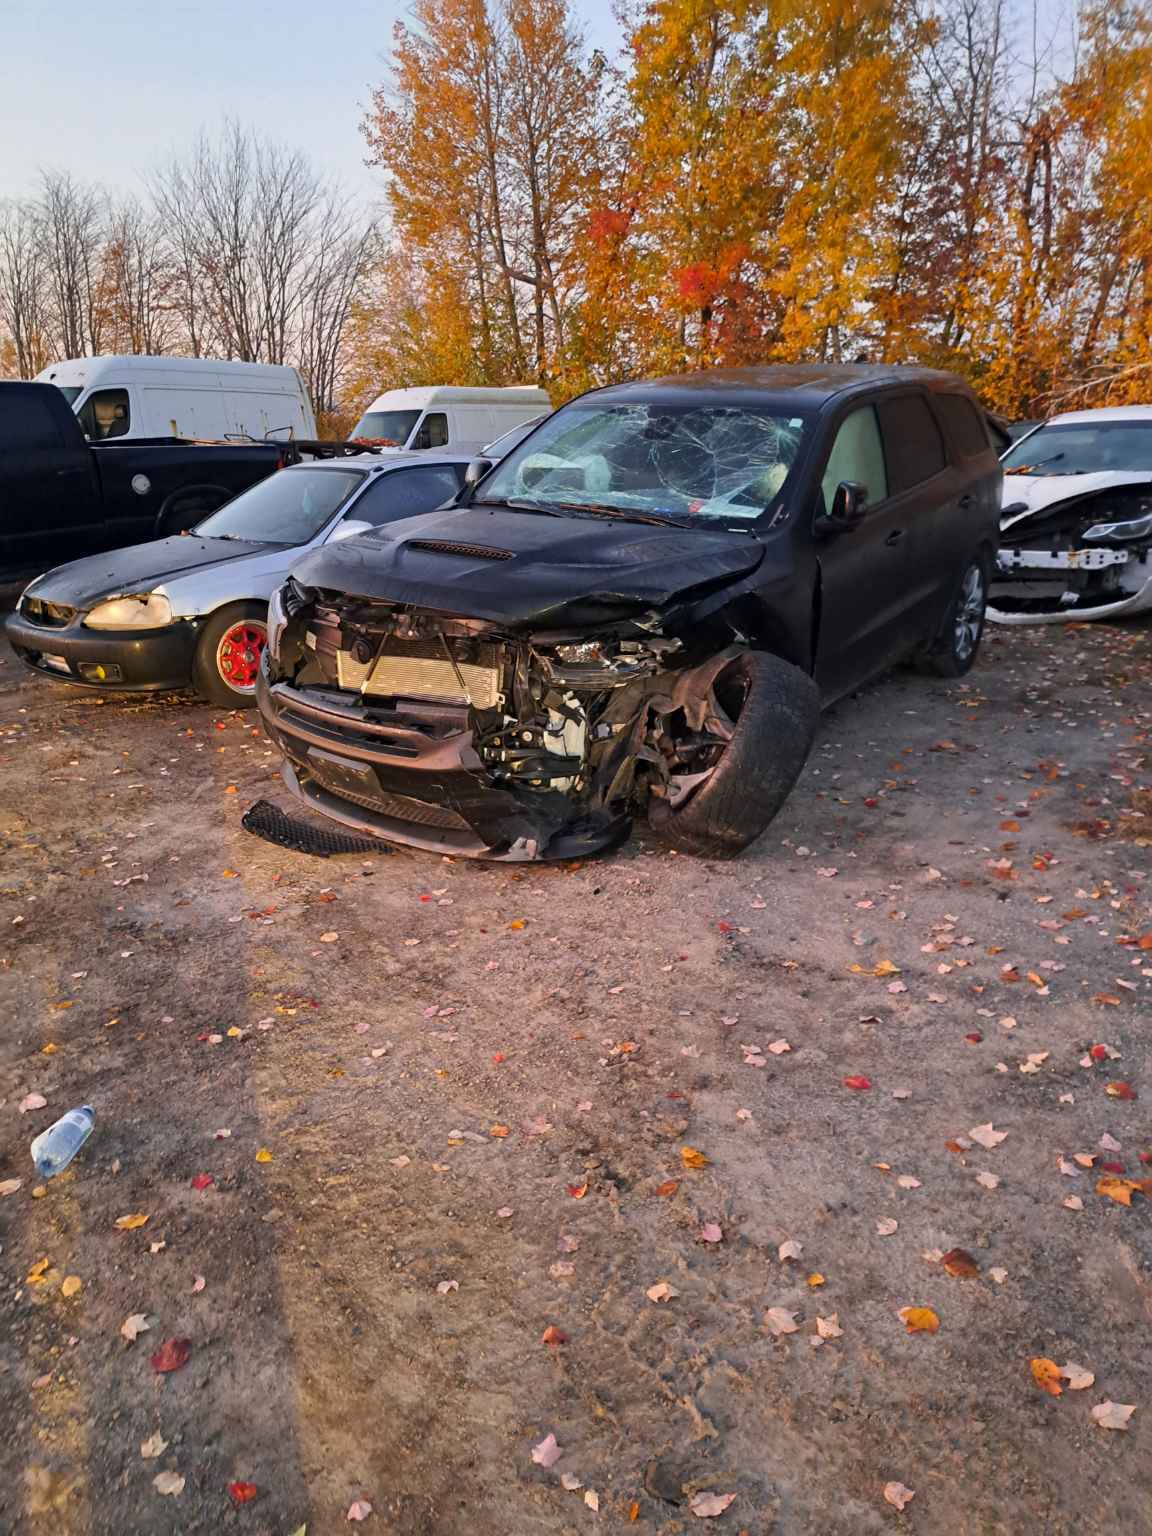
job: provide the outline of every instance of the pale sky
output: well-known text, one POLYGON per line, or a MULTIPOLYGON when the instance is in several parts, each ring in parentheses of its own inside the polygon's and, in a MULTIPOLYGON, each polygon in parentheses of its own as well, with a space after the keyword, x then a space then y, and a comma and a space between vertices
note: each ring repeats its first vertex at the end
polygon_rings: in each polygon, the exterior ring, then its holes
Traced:
MULTIPOLYGON (((203 126, 214 132, 225 117, 233 117, 278 141, 307 150, 316 164, 370 204, 380 192, 380 174, 363 166, 365 146, 357 128, 375 85, 383 80, 394 21, 408 10, 397 0, 256 0, 0 0, 0 201, 32 191, 40 167, 67 171, 118 191, 136 188, 140 172, 189 144, 203 126)), ((609 0, 578 0, 576 6, 591 44, 613 52, 618 38, 609 0)))

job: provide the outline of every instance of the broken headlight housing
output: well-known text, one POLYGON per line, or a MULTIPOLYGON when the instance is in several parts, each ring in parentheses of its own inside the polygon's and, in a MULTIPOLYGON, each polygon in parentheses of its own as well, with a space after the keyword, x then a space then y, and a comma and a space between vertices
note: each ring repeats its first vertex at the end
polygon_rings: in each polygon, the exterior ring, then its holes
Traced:
POLYGON ((152 592, 115 597, 97 604, 83 617, 83 625, 88 628, 113 631, 137 629, 155 629, 169 626, 173 620, 172 609, 168 597, 160 593, 152 592))
POLYGON ((1128 521, 1095 524, 1086 530, 1081 537, 1087 540, 1103 540, 1136 541, 1152 537, 1152 513, 1143 517, 1128 521))

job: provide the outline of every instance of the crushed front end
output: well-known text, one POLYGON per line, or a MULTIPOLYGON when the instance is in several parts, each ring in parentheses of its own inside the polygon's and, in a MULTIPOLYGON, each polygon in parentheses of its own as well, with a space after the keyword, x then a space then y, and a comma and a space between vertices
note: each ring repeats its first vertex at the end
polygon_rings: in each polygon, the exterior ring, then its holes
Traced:
POLYGON ((1034 510, 1010 505, 1002 516, 997 578, 991 590, 989 618, 1005 624, 1036 624, 1119 616, 1152 608, 1152 483, 1133 484, 1129 474, 1120 484, 1064 497, 1034 510))
POLYGON ((709 657, 698 657, 655 611, 588 630, 520 630, 289 582, 272 600, 269 645, 257 695, 266 729, 285 754, 284 781, 294 793, 326 815, 390 841, 451 855, 512 861, 579 857, 616 845, 628 834, 633 816, 651 794, 674 798, 706 762, 723 724, 707 718, 712 682, 719 660, 712 635, 709 657))

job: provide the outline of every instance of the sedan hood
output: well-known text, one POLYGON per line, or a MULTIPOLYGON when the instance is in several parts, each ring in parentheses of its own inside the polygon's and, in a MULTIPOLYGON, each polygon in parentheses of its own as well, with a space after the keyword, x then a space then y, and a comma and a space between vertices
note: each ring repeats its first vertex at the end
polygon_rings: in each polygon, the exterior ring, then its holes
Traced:
POLYGON ((38 597, 81 610, 110 595, 150 590, 181 574, 228 562, 265 556, 270 546, 192 535, 179 535, 88 557, 55 568, 38 578, 30 589, 38 597))
POLYGON ((544 622, 554 625, 608 622, 641 609, 660 607, 691 591, 732 580, 756 568, 764 549, 755 536, 719 529, 660 526, 610 518, 554 515, 476 508, 435 512, 318 549, 293 568, 293 575, 304 585, 512 626, 544 622))
POLYGON ((1152 481, 1152 472, 1098 471, 1084 474, 1035 476, 1007 474, 1003 483, 1001 529, 1005 530, 1065 501, 1080 500, 1098 492, 1124 486, 1148 484, 1152 481))

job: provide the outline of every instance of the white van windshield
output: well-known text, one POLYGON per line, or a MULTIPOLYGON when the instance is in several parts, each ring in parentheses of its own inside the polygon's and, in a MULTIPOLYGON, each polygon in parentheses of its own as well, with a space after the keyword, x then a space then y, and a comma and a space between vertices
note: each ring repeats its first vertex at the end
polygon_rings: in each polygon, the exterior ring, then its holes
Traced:
POLYGON ((350 435, 350 440, 399 446, 406 442, 420 415, 420 410, 370 412, 365 414, 350 435))
POLYGON ((806 418, 753 405, 588 404, 570 404, 545 421, 520 448, 514 448, 483 484, 477 498, 479 502, 530 501, 539 504, 698 520, 747 521, 761 516, 781 493, 797 457, 806 418))

